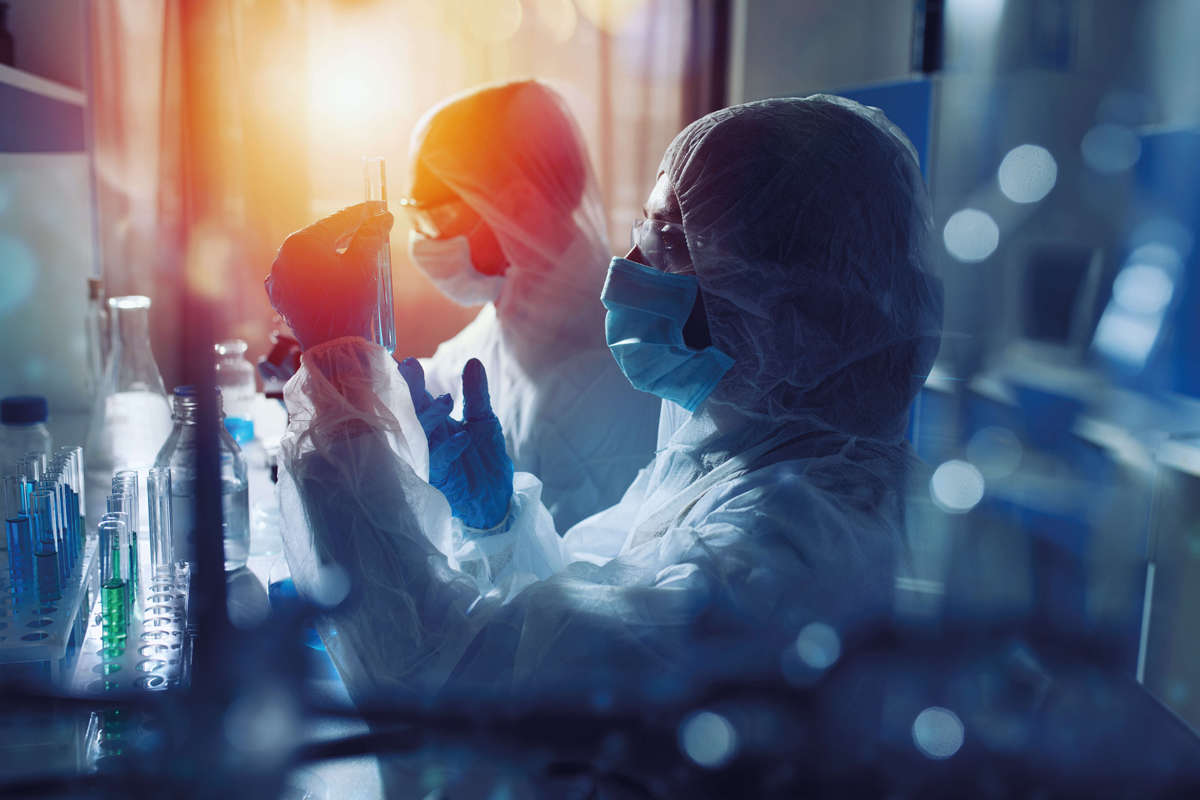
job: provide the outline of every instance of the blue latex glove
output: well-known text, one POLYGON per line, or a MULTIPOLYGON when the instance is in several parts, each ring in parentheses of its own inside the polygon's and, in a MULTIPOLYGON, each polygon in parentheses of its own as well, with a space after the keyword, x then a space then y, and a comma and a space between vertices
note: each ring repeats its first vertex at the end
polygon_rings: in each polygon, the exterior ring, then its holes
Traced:
POLYGON ((416 413, 428 440, 430 455, 430 484, 442 491, 451 506, 452 514, 470 528, 491 529, 504 521, 512 494, 513 465, 506 451, 502 428, 491 407, 484 367, 477 359, 469 359, 463 371, 463 421, 456 420, 449 416, 453 401, 448 394, 434 398, 426 389, 423 371, 417 359, 407 358, 399 364, 399 370, 408 385, 416 413))

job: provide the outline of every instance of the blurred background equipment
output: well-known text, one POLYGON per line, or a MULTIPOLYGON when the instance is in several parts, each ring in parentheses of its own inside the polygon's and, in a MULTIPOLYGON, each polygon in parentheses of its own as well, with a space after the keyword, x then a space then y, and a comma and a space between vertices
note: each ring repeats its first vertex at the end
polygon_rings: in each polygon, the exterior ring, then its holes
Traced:
MULTIPOLYGON (((297 0, 283 2, 15 0, 0 4, 0 493, 4 525, 0 596, 0 795, 374 797, 384 791, 438 797, 467 766, 487 765, 495 796, 516 796, 533 778, 579 796, 1200 795, 1200 639, 1196 636, 1200 558, 1200 315, 1200 47, 1200 4, 1191 0, 297 0), (395 185, 407 177, 408 132, 435 101, 479 83, 532 76, 552 82, 580 121, 601 186, 613 253, 621 253, 666 145, 687 122, 727 104, 828 90, 880 108, 909 136, 932 194, 930 249, 947 296, 940 358, 913 407, 908 437, 925 466, 912 471, 906 507, 910 557, 896 580, 896 617, 879 630, 848 637, 818 621, 801 629, 783 654, 739 647, 698 654, 696 663, 737 664, 732 685, 650 685, 632 710, 594 686, 513 707, 478 697, 354 707, 291 579, 274 479, 286 414, 278 400, 300 362, 299 347, 273 316, 261 283, 287 234, 363 197, 384 204, 383 160, 395 185)), ((444 299, 399 248, 380 261, 379 338, 402 356, 426 356, 477 314, 444 299)))

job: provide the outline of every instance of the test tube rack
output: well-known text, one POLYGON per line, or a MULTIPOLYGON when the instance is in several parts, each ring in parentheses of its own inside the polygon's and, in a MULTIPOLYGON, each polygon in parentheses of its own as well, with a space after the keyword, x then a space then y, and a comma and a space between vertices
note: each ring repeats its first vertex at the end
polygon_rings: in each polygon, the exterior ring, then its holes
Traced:
POLYGON ((98 542, 95 536, 85 538, 84 555, 62 588, 58 599, 50 602, 39 602, 36 597, 15 597, 7 570, 0 571, 0 680, 39 683, 51 682, 59 686, 70 675, 89 629, 90 616, 88 612, 99 594, 98 542))
MULTIPOLYGON (((185 675, 184 663, 187 652, 187 634, 181 594, 187 590, 173 581, 159 585, 150 579, 141 592, 136 611, 128 616, 124 646, 115 649, 107 642, 103 628, 101 602, 97 599, 92 610, 92 624, 89 628, 71 679, 72 691, 96 695, 108 692, 161 691, 181 682, 185 675)), ((144 559, 142 567, 149 566, 144 559)))

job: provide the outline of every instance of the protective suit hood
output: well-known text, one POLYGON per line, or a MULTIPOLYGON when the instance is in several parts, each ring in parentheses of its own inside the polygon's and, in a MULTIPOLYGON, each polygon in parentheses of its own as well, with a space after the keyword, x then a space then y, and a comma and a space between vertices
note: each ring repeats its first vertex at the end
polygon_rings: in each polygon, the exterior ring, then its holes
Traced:
POLYGON ((507 335, 516 340, 516 355, 526 361, 543 361, 557 353, 565 356, 583 347, 603 347, 603 309, 597 298, 609 257, 602 203, 580 131, 560 95, 537 80, 485 85, 446 99, 428 111, 415 127, 410 145, 414 185, 429 175, 444 184, 481 216, 495 234, 508 262, 504 287, 496 301, 497 316, 507 335))
POLYGON ((775 424, 800 423, 848 435, 895 441, 902 435, 910 402, 923 383, 941 342, 942 294, 940 281, 928 272, 925 246, 930 223, 929 201, 912 145, 881 111, 842 98, 818 95, 748 103, 714 112, 686 127, 668 147, 660 166, 678 197, 687 243, 706 306, 713 345, 737 358, 708 401, 775 424))

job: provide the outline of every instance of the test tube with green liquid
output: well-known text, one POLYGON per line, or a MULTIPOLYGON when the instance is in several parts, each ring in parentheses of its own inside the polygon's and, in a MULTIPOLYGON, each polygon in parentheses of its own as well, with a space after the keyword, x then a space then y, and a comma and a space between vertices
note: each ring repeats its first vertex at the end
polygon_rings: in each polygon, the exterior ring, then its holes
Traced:
POLYGON ((113 654, 117 651, 123 652, 127 636, 129 612, 129 579, 127 553, 124 543, 127 539, 127 528, 124 514, 111 513, 103 515, 98 526, 101 581, 102 637, 106 651, 113 654))

